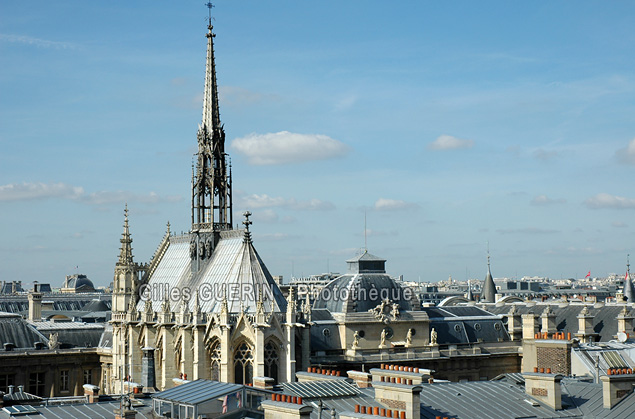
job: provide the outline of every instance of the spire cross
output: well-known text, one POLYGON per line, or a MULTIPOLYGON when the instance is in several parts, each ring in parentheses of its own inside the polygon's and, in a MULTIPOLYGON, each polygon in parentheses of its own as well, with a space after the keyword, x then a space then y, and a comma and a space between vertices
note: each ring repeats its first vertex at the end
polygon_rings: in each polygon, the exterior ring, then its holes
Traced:
POLYGON ((209 11, 209 26, 213 25, 212 24, 212 8, 215 7, 211 2, 209 2, 205 4, 208 7, 209 11))
POLYGON ((630 254, 627 254, 627 272, 630 272, 630 264, 629 257, 630 259, 630 254))
POLYGON ((125 207, 124 211, 125 219, 126 223, 128 220, 128 215, 129 211, 127 205, 127 203, 125 203, 125 207))

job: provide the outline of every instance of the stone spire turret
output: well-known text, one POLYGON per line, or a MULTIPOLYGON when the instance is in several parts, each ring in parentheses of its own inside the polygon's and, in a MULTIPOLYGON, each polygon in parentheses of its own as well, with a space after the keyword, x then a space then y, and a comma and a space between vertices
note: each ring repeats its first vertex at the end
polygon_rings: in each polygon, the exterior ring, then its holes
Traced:
POLYGON ((220 115, 218 99, 218 89, 216 76, 213 41, 214 37, 211 15, 212 4, 208 3, 210 14, 207 37, 207 51, 205 81, 202 122, 199 127, 197 135, 198 141, 198 147, 196 169, 192 184, 192 230, 199 231, 217 231, 231 229, 232 223, 232 203, 231 180, 227 170, 227 155, 224 148, 225 144, 225 132, 220 120, 220 115))
POLYGON ((134 262, 131 244, 132 240, 129 228, 128 213, 127 203, 124 210, 124 223, 122 236, 120 240, 121 244, 120 253, 115 266, 115 271, 113 285, 113 290, 112 309, 113 313, 123 313, 131 310, 137 302, 136 294, 138 282, 137 276, 138 272, 137 266, 134 262))
POLYGON ((487 262, 488 269, 481 296, 481 302, 485 302, 494 303, 495 299, 496 289, 491 272, 490 261, 490 255, 488 249, 487 262))
POLYGON ((132 240, 129 229, 128 213, 127 203, 124 210, 124 227, 121 239, 120 238, 121 245, 119 258, 116 266, 134 266, 134 262, 133 257, 131 244, 132 240))
POLYGON ((624 286, 624 296, 628 304, 632 304, 635 300, 635 290, 631 279, 630 278, 630 263, 629 259, 630 255, 627 255, 627 270, 625 275, 624 286))

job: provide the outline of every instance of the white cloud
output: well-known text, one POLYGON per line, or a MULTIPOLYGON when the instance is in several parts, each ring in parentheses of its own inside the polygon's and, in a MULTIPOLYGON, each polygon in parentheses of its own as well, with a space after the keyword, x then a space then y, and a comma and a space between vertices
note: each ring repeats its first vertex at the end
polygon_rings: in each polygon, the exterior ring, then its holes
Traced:
POLYGON ((566 199, 554 199, 550 198, 545 195, 539 195, 535 197, 531 200, 531 205, 542 206, 558 204, 566 203, 566 199))
POLYGON ((395 200, 391 199, 379 198, 374 205, 374 209, 380 211, 389 211, 410 209, 417 208, 417 204, 411 203, 406 202, 402 200, 395 200))
POLYGON ((635 138, 629 142, 627 146, 616 151, 616 158, 621 164, 635 165, 635 138))
POLYGON ((635 199, 628 198, 617 196, 612 195, 605 193, 600 193, 593 197, 587 199, 584 203, 588 208, 593 209, 611 208, 614 209, 635 209, 635 199))
POLYGON ((275 95, 268 94, 264 94, 236 86, 219 86, 218 91, 219 95, 219 99, 223 105, 236 106, 253 105, 262 102, 266 102, 270 103, 276 101, 280 101, 280 97, 275 95))
POLYGON ((127 191, 103 191, 86 194, 83 187, 70 185, 63 183, 33 183, 25 182, 20 184, 8 184, 0 186, 0 201, 20 201, 38 199, 47 199, 51 198, 64 199, 82 202, 93 205, 117 204, 127 202, 133 202, 149 204, 164 202, 174 202, 178 201, 182 198, 178 196, 161 196, 153 192, 146 194, 138 194, 127 191))
POLYGON ((129 203, 133 202, 147 204, 154 204, 164 202, 177 202, 181 200, 181 196, 160 196, 154 192, 150 192, 147 194, 138 194, 127 191, 101 191, 86 195, 81 198, 84 202, 95 205, 114 204, 129 202, 129 203))
POLYGON ((335 205, 328 201, 323 201, 315 198, 304 201, 300 201, 293 198, 287 199, 280 197, 271 197, 265 194, 260 195, 256 194, 240 197, 240 206, 246 208, 251 209, 279 207, 295 210, 330 210, 335 209, 335 205))
POLYGON ((528 228, 506 229, 501 229, 495 230, 501 234, 533 234, 531 235, 538 234, 551 234, 558 233, 558 230, 551 229, 547 229, 532 227, 526 227, 528 228))
POLYGON ((541 148, 533 151, 533 157, 534 157, 539 160, 546 161, 547 161, 551 160, 560 156, 560 152, 559 152, 555 150, 546 150, 541 148))
POLYGON ((33 37, 22 35, 0 34, 0 41, 5 42, 16 43, 30 45, 42 48, 67 49, 72 49, 76 48, 75 44, 64 42, 51 41, 33 37))
POLYGON ((53 198, 70 199, 79 199, 84 193, 83 188, 62 183, 29 183, 25 182, 20 184, 8 184, 0 186, 0 201, 19 201, 37 199, 53 198))
POLYGON ((316 160, 321 160, 343 156, 348 153, 349 147, 339 141, 325 135, 315 134, 301 134, 282 131, 275 133, 259 134, 253 133, 241 138, 237 138, 232 141, 231 147, 248 158, 249 163, 255 165, 273 165, 295 163, 316 160))
POLYGON ((621 221, 614 221, 611 223, 612 227, 617 228, 627 228, 628 226, 629 225, 621 221))
POLYGON ((430 150, 451 150, 469 148, 473 147, 474 143, 473 140, 460 139, 449 135, 441 135, 433 142, 428 144, 427 148, 430 150))

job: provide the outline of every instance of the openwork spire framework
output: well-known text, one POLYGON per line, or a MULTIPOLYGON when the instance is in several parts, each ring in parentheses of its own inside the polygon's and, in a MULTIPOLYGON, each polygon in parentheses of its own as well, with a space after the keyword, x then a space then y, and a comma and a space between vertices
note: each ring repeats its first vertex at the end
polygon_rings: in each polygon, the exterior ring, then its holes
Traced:
MULTIPOLYGON (((211 22, 211 11, 207 35, 207 51, 205 81, 202 122, 199 127, 197 135, 198 143, 197 161, 192 181, 192 230, 209 230, 218 231, 231 229, 232 223, 232 199, 231 172, 228 173, 228 157, 225 151, 225 133, 220 118, 213 40, 215 36, 211 22)), ((208 3, 210 10, 212 5, 208 3)))

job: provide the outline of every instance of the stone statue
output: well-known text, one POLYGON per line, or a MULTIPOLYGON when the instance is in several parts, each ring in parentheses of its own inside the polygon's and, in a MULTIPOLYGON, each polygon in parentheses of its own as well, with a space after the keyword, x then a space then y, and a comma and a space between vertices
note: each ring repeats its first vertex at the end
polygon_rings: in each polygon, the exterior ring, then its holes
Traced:
POLYGON ((434 328, 433 327, 431 331, 430 342, 432 345, 436 345, 437 343, 438 334, 434 328))
POLYGON ((414 329, 410 328, 407 333, 405 341, 406 341, 406 345, 408 346, 412 344, 413 330, 414 329))
POLYGON ((51 333, 49 336, 49 340, 48 345, 49 349, 53 350, 54 349, 58 349, 59 347, 58 333, 51 333))
POLYGON ((355 331, 353 337, 353 339, 352 348, 355 349, 359 347, 359 338, 360 340, 359 332, 357 331, 355 331))
POLYGON ((383 329, 381 333, 380 342, 380 346, 384 346, 386 341, 386 337, 387 333, 386 334, 386 329, 383 329))
POLYGON ((400 314, 399 311, 399 304, 395 303, 392 304, 391 314, 394 320, 398 319, 400 314))
POLYGON ((190 244, 190 255, 192 259, 196 259, 197 249, 196 243, 193 239, 190 244))

